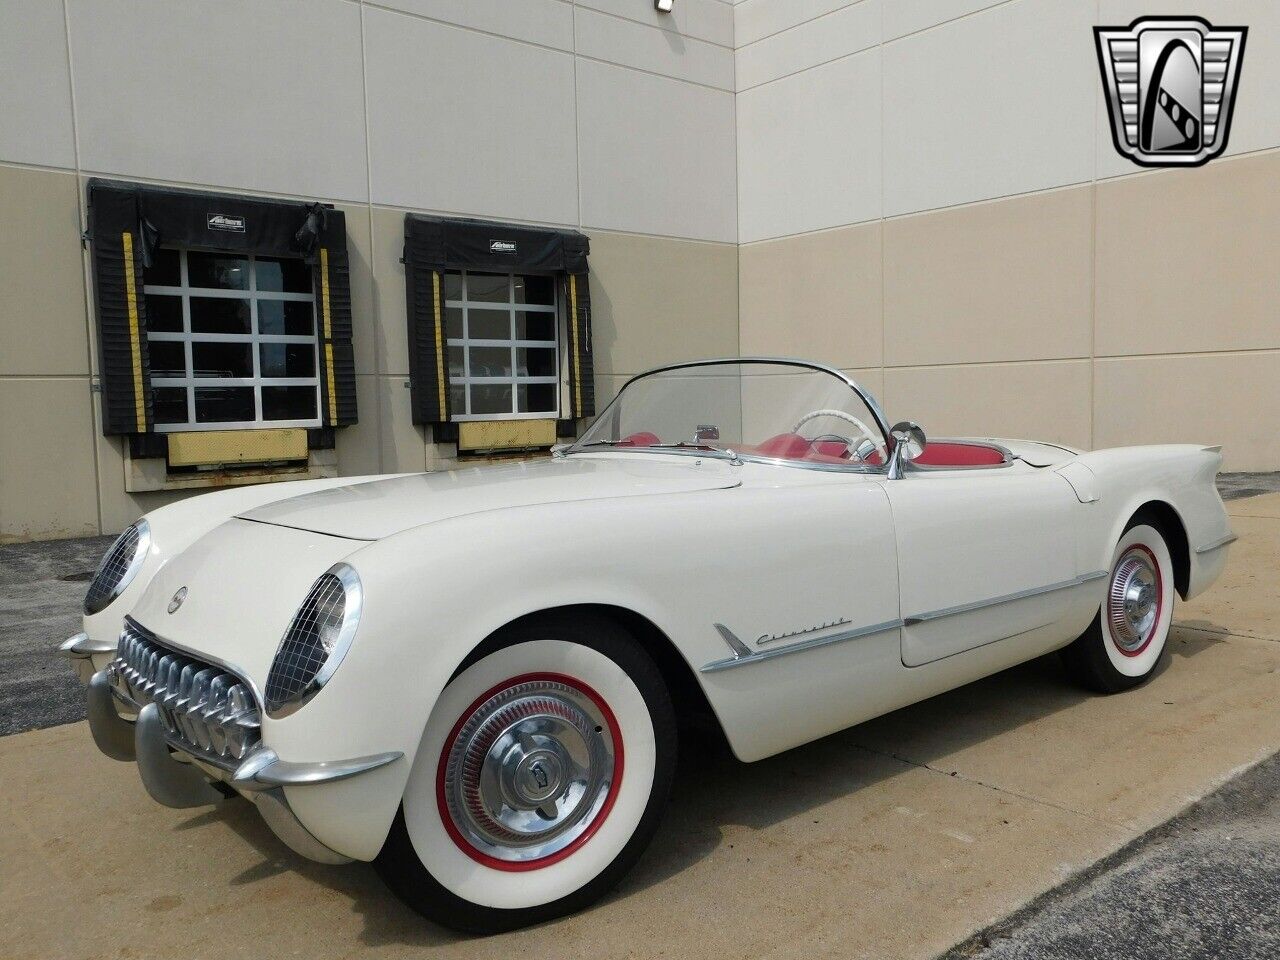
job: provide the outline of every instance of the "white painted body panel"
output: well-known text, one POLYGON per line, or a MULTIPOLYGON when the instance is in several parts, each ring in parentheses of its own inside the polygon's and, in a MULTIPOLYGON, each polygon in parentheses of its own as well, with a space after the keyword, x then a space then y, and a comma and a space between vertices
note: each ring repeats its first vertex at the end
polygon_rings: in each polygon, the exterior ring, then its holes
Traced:
POLYGON ((357 539, 376 540, 413 528, 468 514, 540 504, 682 492, 732 486, 740 481, 724 462, 708 458, 693 468, 686 458, 635 458, 605 461, 581 456, 403 476, 346 486, 332 486, 294 498, 262 505, 240 514, 249 519, 357 539))
MULTIPOLYGON (((311 492, 336 487, 352 487, 381 477, 346 477, 277 483, 238 487, 208 493, 159 508, 145 515, 151 527, 152 546, 137 577, 125 589, 117 600, 100 612, 83 618, 83 630, 95 641, 114 642, 120 634, 124 616, 137 602, 147 586, 168 560, 185 550, 200 537, 236 514, 276 500, 284 500, 311 492)), ((96 670, 104 667, 111 655, 99 655, 94 658, 96 670)))
MULTIPOLYGON (((904 618, 968 605, 1068 581, 1078 576, 1073 549, 1060 549, 1072 543, 1074 514, 1080 505, 1070 485, 1055 472, 1015 462, 1006 468, 910 471, 902 479, 885 485, 894 513, 898 541, 901 606, 904 618)), ((904 626, 903 663, 914 667, 1061 621, 1069 599, 1065 590, 904 626)))
POLYGON ((285 788, 289 803, 303 824, 326 846, 356 859, 372 859, 383 842, 414 763, 420 738, 437 697, 465 656, 489 634, 523 615, 554 607, 587 604, 617 607, 649 620, 669 639, 696 675, 735 752, 743 761, 759 759, 1064 646, 1087 626, 1103 596, 1105 581, 1097 580, 904 632, 897 621, 933 610, 1054 583, 1108 567, 1113 546, 1129 517, 1148 500, 1169 503, 1183 523, 1191 546, 1190 594, 1205 588, 1219 573, 1226 551, 1194 552, 1229 533, 1225 512, 1212 483, 1221 457, 1195 446, 1133 448, 1080 454, 1047 445, 1025 444, 1027 459, 1002 468, 941 470, 890 481, 881 474, 820 470, 639 451, 578 454, 560 461, 409 477, 377 483, 344 480, 306 488, 300 498, 199 498, 150 515, 161 556, 104 615, 116 624, 127 611, 161 638, 238 669, 261 690, 279 640, 312 581, 340 558, 358 570, 366 596, 356 640, 328 685, 301 709, 283 719, 263 719, 263 742, 288 762, 337 760, 395 751, 405 758, 368 774, 333 783, 285 788), (708 673, 700 668, 732 654, 714 625, 723 624, 753 650, 802 644, 843 621, 842 630, 890 622, 891 628, 866 636, 708 673), (1077 461, 1094 477, 1096 499, 1085 503, 1055 467, 1077 461), (187 602, 172 616, 167 602, 180 585, 189 588, 187 602))

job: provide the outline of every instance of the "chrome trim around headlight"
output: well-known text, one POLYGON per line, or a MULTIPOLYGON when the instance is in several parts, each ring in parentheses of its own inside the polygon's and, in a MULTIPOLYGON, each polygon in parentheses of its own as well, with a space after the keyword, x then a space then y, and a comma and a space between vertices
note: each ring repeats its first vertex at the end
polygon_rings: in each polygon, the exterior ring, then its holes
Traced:
POLYGON ((274 719, 287 717, 302 707, 326 685, 341 664, 351 646, 358 627, 363 605, 363 589, 359 575, 353 567, 343 561, 334 565, 315 581, 292 618, 276 650, 264 688, 263 706, 268 716, 274 719), (280 659, 295 630, 299 628, 299 618, 308 612, 308 605, 313 603, 316 588, 325 577, 337 578, 343 589, 343 619, 339 634, 323 663, 315 673, 300 689, 277 702, 271 698, 272 676, 281 665, 280 659))
POLYGON ((106 551, 95 572, 85 597, 83 608, 85 614, 91 616, 101 612, 111 605, 135 579, 151 549, 152 544, 150 526, 146 519, 142 518, 129 525, 116 539, 106 551), (116 555, 118 548, 130 538, 131 531, 136 538, 133 553, 116 581, 108 588, 102 590, 99 581, 113 561, 120 561, 116 555), (95 598, 95 589, 102 595, 95 598))

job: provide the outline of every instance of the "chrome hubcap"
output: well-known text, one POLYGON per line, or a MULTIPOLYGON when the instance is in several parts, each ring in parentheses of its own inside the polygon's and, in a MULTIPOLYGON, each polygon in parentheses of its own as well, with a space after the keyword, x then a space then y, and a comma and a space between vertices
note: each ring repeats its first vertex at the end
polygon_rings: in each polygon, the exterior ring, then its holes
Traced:
POLYGON ((1108 618, 1113 639, 1124 652, 1134 653, 1142 649, 1152 638, 1159 612, 1160 575, 1146 550, 1132 548, 1122 556, 1113 573, 1108 598, 1108 618))
POLYGON ((584 834, 598 818, 613 786, 615 753, 614 733, 600 708, 588 693, 558 679, 537 678, 510 685, 489 696, 466 716, 447 750, 443 788, 449 815, 464 840, 485 856, 518 863, 539 859, 559 853, 584 834))

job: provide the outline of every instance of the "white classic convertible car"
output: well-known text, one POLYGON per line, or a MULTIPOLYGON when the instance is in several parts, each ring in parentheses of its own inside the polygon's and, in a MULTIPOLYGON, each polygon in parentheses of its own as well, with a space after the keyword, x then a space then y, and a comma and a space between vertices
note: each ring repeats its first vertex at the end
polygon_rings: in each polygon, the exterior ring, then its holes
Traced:
POLYGON ((1164 653, 1176 596, 1191 598, 1220 575, 1233 534, 1213 481, 1222 461, 1217 446, 1147 446, 1083 452, 1048 443, 963 439, 929 442, 913 422, 889 427, 876 401, 841 372, 801 360, 741 359, 678 364, 634 377, 578 441, 545 460, 414 475, 323 480, 226 490, 158 509, 127 528, 105 556, 85 599, 84 631, 62 646, 86 681, 92 737, 109 758, 136 760, 142 781, 160 804, 195 807, 239 794, 252 800, 281 839, 301 855, 329 863, 370 860, 395 893, 430 919, 464 931, 497 931, 561 915, 598 899, 636 862, 656 830, 673 779, 679 716, 708 706, 738 758, 752 762, 1054 650, 1088 688, 1115 693, 1149 679, 1164 653))

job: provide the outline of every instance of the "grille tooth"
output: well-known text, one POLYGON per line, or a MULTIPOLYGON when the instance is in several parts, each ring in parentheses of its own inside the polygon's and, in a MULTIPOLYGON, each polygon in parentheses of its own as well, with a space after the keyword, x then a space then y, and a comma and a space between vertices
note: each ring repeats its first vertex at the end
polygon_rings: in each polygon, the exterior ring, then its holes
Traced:
POLYGON ((116 587, 120 584, 133 561, 140 543, 138 527, 130 525, 121 535, 111 547, 101 563, 91 583, 85 598, 84 606, 86 613, 93 614, 101 611, 114 599, 116 587))
POLYGON ((294 618, 277 652, 268 677, 265 692, 265 701, 268 709, 275 709, 289 702, 308 688, 330 655, 322 643, 322 630, 326 627, 340 627, 345 610, 346 592, 341 580, 333 574, 325 574, 316 581, 294 618))
POLYGON ((229 769, 260 744, 259 717, 256 700, 247 684, 228 671, 168 649, 132 620, 127 617, 110 674, 116 691, 139 706, 156 703, 169 740, 175 746, 199 758, 229 769))
POLYGON ((188 662, 183 668, 177 684, 177 698, 173 706, 178 709, 184 709, 189 702, 194 676, 198 669, 194 663, 188 662))

